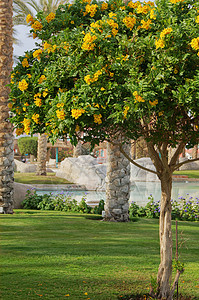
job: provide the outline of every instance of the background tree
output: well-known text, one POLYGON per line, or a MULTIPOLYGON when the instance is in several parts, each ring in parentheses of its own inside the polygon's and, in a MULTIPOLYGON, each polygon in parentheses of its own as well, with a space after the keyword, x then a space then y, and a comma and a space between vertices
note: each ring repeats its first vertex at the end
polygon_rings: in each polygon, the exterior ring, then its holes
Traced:
POLYGON ((12 127, 9 121, 9 114, 8 101, 10 89, 7 85, 10 81, 10 74, 12 70, 12 57, 13 53, 12 40, 12 0, 2 0, 0 3, 0 205, 4 213, 13 213, 13 178, 14 173, 13 164, 14 160, 13 149, 13 140, 12 127))
POLYGON ((31 154, 35 156, 36 158, 37 154, 38 138, 36 137, 22 137, 18 139, 18 144, 19 150, 22 155, 29 154, 31 154))
POLYGON ((72 143, 77 144, 78 140, 82 138, 79 132, 84 132, 83 140, 94 145, 106 140, 118 147, 125 157, 134 164, 145 170, 157 174, 161 182, 160 241, 160 255, 161 259, 157 279, 157 287, 156 297, 161 298, 172 299, 176 284, 183 269, 178 264, 176 276, 172 287, 170 284, 172 265, 171 201, 172 173, 179 167, 187 162, 178 163, 177 160, 185 145, 194 146, 199 141, 198 124, 199 107, 197 101, 199 94, 199 55, 198 18, 199 2, 194 0, 183 0, 157 1, 155 7, 153 3, 128 2, 125 7, 121 0, 104 3, 75 1, 74 5, 61 6, 55 13, 45 16, 42 12, 38 14, 37 19, 28 16, 27 20, 31 26, 31 32, 42 40, 41 47, 34 51, 27 52, 15 69, 10 98, 15 116, 11 119, 19 129, 28 133, 41 132, 48 132, 51 140, 55 141, 59 137, 69 134, 72 143), (149 170, 135 163, 124 149, 123 144, 142 137, 145 139, 150 157, 154 164, 156 171, 149 170), (168 160, 168 150, 169 146, 175 149, 168 160))

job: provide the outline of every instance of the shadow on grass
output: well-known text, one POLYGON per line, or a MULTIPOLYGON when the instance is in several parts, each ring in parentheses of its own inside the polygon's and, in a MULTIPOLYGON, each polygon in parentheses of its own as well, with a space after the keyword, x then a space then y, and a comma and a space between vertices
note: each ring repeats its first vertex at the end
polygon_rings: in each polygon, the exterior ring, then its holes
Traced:
MULTIPOLYGON (((119 296, 118 297, 117 299, 128 300, 147 300, 156 299, 158 298, 153 298, 148 294, 133 294, 129 295, 119 296)), ((188 295, 183 296, 182 294, 179 294, 177 298, 177 295, 174 295, 173 300, 177 299, 180 300, 198 300, 198 298, 197 297, 187 296, 188 295)))

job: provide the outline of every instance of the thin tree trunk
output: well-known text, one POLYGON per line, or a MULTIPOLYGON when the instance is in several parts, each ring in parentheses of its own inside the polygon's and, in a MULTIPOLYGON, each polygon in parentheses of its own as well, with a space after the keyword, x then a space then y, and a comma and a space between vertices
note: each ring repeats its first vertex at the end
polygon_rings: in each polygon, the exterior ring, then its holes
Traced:
POLYGON ((9 93, 9 89, 6 85, 10 83, 10 74, 12 70, 13 59, 12 58, 13 54, 12 35, 12 0, 1 0, 0 3, 0 202, 1 212, 6 213, 13 213, 13 198, 14 164, 13 141, 12 126, 8 120, 9 116, 8 101, 9 93))
POLYGON ((172 178, 172 173, 164 172, 160 179, 161 181, 161 188, 162 192, 161 197, 161 205, 160 212, 159 227, 160 249, 160 263, 157 277, 158 289, 157 296, 161 299, 165 299, 170 300, 170 281, 172 273, 172 242, 171 219, 171 209, 172 211, 171 202, 172 178))
MULTIPOLYGON (((128 211, 129 207, 130 187, 130 163, 124 156, 120 151, 119 146, 108 143, 107 149, 108 151, 107 179, 106 186, 106 195, 105 216, 105 220, 110 221, 126 222, 129 221, 129 216, 128 211)), ((123 148, 125 148, 126 152, 130 154, 130 145, 124 145, 123 148)))
POLYGON ((36 174, 39 175, 44 175, 44 177, 47 173, 46 169, 47 151, 47 138, 46 134, 40 134, 38 140, 38 144, 37 161, 37 169, 36 174))

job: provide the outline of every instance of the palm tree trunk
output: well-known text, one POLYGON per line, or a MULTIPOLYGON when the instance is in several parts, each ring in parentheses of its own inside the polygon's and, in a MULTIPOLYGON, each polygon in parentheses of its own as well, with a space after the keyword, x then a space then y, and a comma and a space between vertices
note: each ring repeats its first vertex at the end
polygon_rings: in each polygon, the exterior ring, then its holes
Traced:
POLYGON ((46 169, 47 151, 47 138, 46 134, 39 134, 38 140, 38 144, 37 161, 37 170, 36 174, 39 175, 44 175, 44 177, 47 173, 46 169))
MULTIPOLYGON (((108 160, 107 171, 106 194, 105 217, 104 219, 108 221, 113 221, 126 222, 129 220, 129 216, 128 212, 129 208, 130 186, 130 163, 123 155, 120 151, 119 146, 108 143, 108 160)), ((122 146, 126 152, 130 154, 130 146, 128 145, 122 146)))
POLYGON ((197 157, 197 153, 198 155, 197 151, 198 153, 198 145, 195 145, 192 150, 192 159, 196 159, 197 157))
POLYGON ((12 70, 13 59, 12 58, 13 54, 12 35, 12 0, 1 0, 0 3, 0 204, 1 212, 6 213, 13 213, 13 198, 14 164, 13 144, 13 140, 12 127, 8 119, 9 117, 8 101, 9 93, 9 89, 6 85, 10 83, 10 74, 12 70))

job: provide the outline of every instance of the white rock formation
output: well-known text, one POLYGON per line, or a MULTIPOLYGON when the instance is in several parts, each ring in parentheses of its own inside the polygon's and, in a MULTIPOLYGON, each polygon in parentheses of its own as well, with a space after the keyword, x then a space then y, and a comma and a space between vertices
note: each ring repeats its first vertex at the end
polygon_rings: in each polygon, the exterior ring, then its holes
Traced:
POLYGON ((27 190, 29 190, 33 188, 31 185, 23 184, 14 182, 14 207, 15 209, 22 208, 21 202, 25 199, 26 194, 27 190))
POLYGON ((36 166, 35 164, 25 163, 22 162, 15 159, 14 158, 15 167, 15 171, 22 173, 34 173, 36 170, 36 166))
MULTIPOLYGON (((181 170, 199 170, 199 161, 196 161, 194 162, 187 163, 183 165, 178 169, 181 170)), ((189 159, 185 158, 180 158, 179 162, 184 162, 184 161, 189 159)))
MULTIPOLYGON (((131 164, 131 175, 130 180, 131 182, 138 181, 145 181, 150 182, 159 181, 157 175, 150 172, 148 172, 140 168, 135 166, 136 165, 131 164)), ((146 157, 144 158, 142 158, 135 160, 135 162, 142 166, 152 170, 155 171, 155 168, 150 158, 146 157)))
POLYGON ((71 157, 65 159, 61 162, 61 166, 60 167, 56 172, 56 176, 59 177, 64 178, 71 182, 76 184, 83 185, 89 190, 105 190, 106 164, 101 165, 97 164, 97 159, 89 155, 82 155, 77 158, 71 157))

